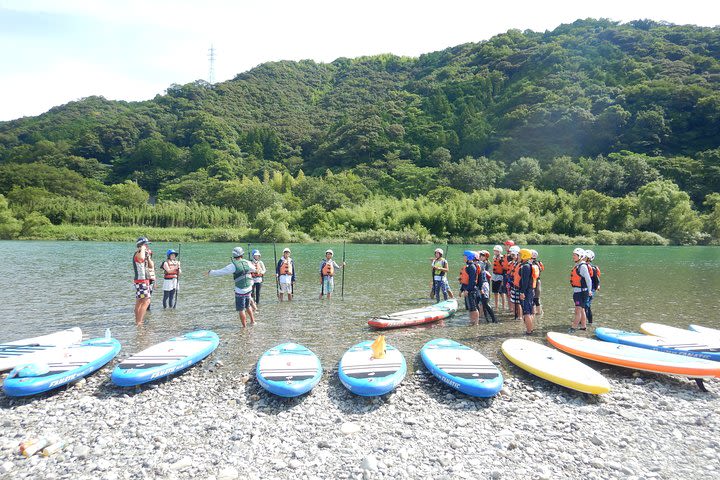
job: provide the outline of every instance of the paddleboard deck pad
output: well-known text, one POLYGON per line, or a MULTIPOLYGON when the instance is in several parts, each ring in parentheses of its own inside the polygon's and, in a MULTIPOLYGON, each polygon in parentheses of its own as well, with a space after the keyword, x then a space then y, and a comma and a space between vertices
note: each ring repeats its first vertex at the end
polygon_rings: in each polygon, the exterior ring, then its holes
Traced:
POLYGON ((426 307, 408 310, 371 318, 368 322, 369 326, 379 329, 384 329, 405 327, 424 324, 433 322, 447 318, 454 314, 458 308, 458 304, 456 299, 451 299, 426 307))
POLYGON ((310 350, 300 344, 290 343, 284 343, 271 348, 262 355, 258 361, 256 368, 256 377, 260 385, 269 392, 282 397, 295 397, 308 392, 319 382, 322 374, 322 369, 319 358, 310 350))
POLYGON ((557 350, 535 342, 523 339, 509 339, 502 343, 501 349, 504 355, 515 365, 539 377, 567 388, 590 394, 603 394, 609 392, 610 386, 606 378, 601 374, 587 365, 557 350))
POLYGON ((379 396, 390 392, 405 378, 407 367, 405 359, 401 352, 391 345, 386 344, 386 353, 384 357, 379 359, 373 358, 372 341, 364 341, 350 348, 340 360, 338 374, 342 384, 353 393, 363 396, 379 396))
POLYGON ((41 361, 45 355, 55 349, 81 342, 82 340, 82 332, 79 327, 69 329, 42 336, 4 343, 0 343, 0 371, 10 370, 19 365, 35 361, 41 361))
POLYGON ((59 387, 82 378, 96 371, 113 359, 118 353, 121 347, 119 341, 113 338, 103 337, 88 340, 59 349, 55 350, 40 362, 26 364, 15 367, 3 383, 3 389, 6 395, 15 397, 39 394, 59 387))
POLYGON ((451 387, 465 394, 477 397, 492 397, 500 391, 503 385, 503 376, 496 366, 488 359, 479 352, 467 346, 452 340, 441 338, 428 341, 422 348, 420 353, 423 362, 428 370, 441 381, 451 387))
POLYGON ((166 377, 184 370, 206 358, 218 347, 219 339, 217 334, 208 330, 197 330, 152 346, 124 360, 114 369, 111 378, 114 383, 120 386, 132 386, 142 384, 166 377))

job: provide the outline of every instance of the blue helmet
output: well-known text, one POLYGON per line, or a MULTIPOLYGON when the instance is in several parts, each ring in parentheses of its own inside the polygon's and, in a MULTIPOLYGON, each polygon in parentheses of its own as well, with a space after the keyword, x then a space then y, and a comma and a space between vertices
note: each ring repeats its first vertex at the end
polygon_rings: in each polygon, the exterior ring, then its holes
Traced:
POLYGON ((166 254, 168 258, 171 254, 175 254, 177 257, 179 254, 179 253, 173 249, 168 249, 166 253, 166 254))
POLYGON ((256 255, 261 256, 261 255, 258 249, 253 249, 251 252, 251 256, 255 256, 256 255))
POLYGON ((467 259, 472 260, 475 258, 475 252, 469 250, 465 250, 463 253, 463 254, 467 259))

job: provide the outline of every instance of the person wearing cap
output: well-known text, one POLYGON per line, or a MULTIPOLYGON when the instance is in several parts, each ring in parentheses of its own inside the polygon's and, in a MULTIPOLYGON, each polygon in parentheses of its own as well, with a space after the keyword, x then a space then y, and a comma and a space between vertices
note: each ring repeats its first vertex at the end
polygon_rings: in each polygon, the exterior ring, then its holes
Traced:
POLYGON ((179 286, 179 277, 181 274, 181 270, 180 263, 178 259, 179 253, 172 249, 166 251, 166 260, 161 264, 161 268, 164 272, 163 281, 163 308, 175 308, 174 298, 179 286))
POLYGON ((534 305, 534 315, 542 315, 543 311, 542 306, 540 302, 541 288, 541 280, 540 278, 541 274, 544 270, 544 266, 542 262, 538 260, 539 253, 535 249, 531 250, 531 263, 533 270, 533 276, 536 280, 534 291, 534 297, 533 301, 534 305))
POLYGON ((328 248, 325 253, 325 257, 320 264, 319 270, 321 289, 319 298, 322 299, 324 294, 325 294, 329 300, 334 289, 334 278, 335 270, 343 268, 346 264, 344 261, 340 266, 333 259, 334 251, 328 248))
POLYGON ((296 273, 293 259, 290 257, 291 251, 288 247, 283 250, 282 256, 276 266, 276 277, 278 278, 279 286, 279 301, 283 301, 283 294, 287 294, 288 301, 291 301, 293 296, 296 273))
POLYGON ((149 305, 151 296, 150 283, 150 260, 149 247, 150 241, 145 237, 139 237, 136 242, 136 251, 133 257, 133 263, 134 278, 133 282, 135 290, 136 301, 134 311, 136 326, 142 326, 144 322, 144 318, 149 305))
POLYGON ((449 265, 447 261, 443 256, 444 252, 441 248, 437 248, 434 253, 434 257, 431 261, 432 278, 431 297, 435 297, 436 302, 440 302, 440 293, 442 292, 444 301, 450 298, 454 298, 447 279, 447 274, 449 270, 449 265))
POLYGON ((251 253, 252 258, 251 263, 256 270, 251 275, 253 279, 252 292, 251 299, 254 300, 255 306, 255 310, 257 310, 260 302, 260 293, 264 275, 266 272, 266 267, 261 259, 261 254, 258 249, 254 249, 251 253))
POLYGON ((495 245, 493 249, 494 257, 493 255, 492 272, 492 293, 494 294, 495 306, 495 310, 499 312, 499 303, 502 302, 502 310, 505 310, 505 303, 506 289, 504 283, 504 267, 505 257, 503 254, 503 247, 500 245, 495 245))
POLYGON ((517 286, 518 298, 522 311, 522 315, 526 330, 525 335, 532 335, 534 328, 534 290, 536 278, 533 274, 533 270, 531 262, 532 255, 530 250, 524 248, 519 251, 520 264, 515 277, 519 277, 516 282, 517 286))
POLYGON ((568 329, 568 333, 574 333, 577 329, 586 330, 587 326, 587 319, 585 311, 585 306, 589 297, 593 294, 588 288, 592 283, 588 267, 584 259, 586 254, 585 250, 581 248, 575 248, 573 251, 573 260, 575 264, 571 270, 570 281, 573 292, 573 300, 575 307, 575 311, 572 326, 568 329))
POLYGON ((469 313, 470 325, 477 325, 479 321, 479 312, 477 302, 477 269, 474 263, 475 257, 475 252, 466 249, 463 254, 465 258, 465 264, 461 269, 459 278, 460 284, 460 296, 465 298, 465 302, 469 313))
POLYGON ((232 251, 231 263, 221 269, 215 270, 207 270, 206 276, 220 276, 232 274, 234 279, 235 299, 235 304, 242 326, 246 328, 247 317, 249 317, 251 325, 255 323, 254 314, 250 304, 253 282, 251 273, 255 272, 255 267, 248 261, 244 259, 244 249, 241 247, 235 247, 232 251))
POLYGON ((587 299, 585 307, 585 312, 588 324, 593 324, 593 315, 591 307, 592 301, 595 296, 596 291, 600 289, 600 269, 593 262, 595 258, 595 253, 591 250, 586 250, 586 254, 585 258, 587 263, 589 273, 591 277, 591 281, 590 294, 587 299))

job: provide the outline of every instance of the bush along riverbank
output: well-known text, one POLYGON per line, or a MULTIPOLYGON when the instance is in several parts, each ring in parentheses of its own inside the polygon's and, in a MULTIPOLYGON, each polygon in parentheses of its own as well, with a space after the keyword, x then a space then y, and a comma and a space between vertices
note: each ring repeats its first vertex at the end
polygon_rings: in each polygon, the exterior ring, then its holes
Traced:
POLYGON ((122 389, 109 383, 110 367, 57 393, 24 400, 0 396, 0 478, 144 479, 333 478, 462 478, 521 479, 720 478, 720 398, 720 380, 707 381, 710 393, 700 392, 690 380, 610 368, 602 370, 611 382, 612 392, 601 396, 590 396, 559 387, 511 367, 502 392, 493 399, 474 399, 447 388, 423 369, 409 375, 394 393, 376 398, 355 397, 340 384, 336 372, 327 372, 312 393, 295 399, 281 399, 265 392, 249 374, 228 372, 212 358, 178 377, 137 389, 122 389), (47 457, 38 454, 27 459, 18 453, 19 443, 34 437, 52 437, 65 443, 61 450, 47 457))

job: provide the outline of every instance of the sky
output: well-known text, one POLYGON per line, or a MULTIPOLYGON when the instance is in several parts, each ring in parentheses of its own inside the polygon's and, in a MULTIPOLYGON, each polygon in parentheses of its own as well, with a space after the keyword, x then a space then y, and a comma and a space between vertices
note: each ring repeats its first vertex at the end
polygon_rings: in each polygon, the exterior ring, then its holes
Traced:
POLYGON ((52 107, 92 95, 100 95, 113 100, 146 100, 163 93, 171 85, 209 79, 209 48, 215 47, 215 82, 224 81, 267 61, 311 59, 320 62, 330 62, 337 58, 389 53, 412 57, 464 43, 482 41, 511 29, 545 31, 581 18, 605 18, 622 22, 643 19, 707 26, 720 26, 720 7, 712 0, 602 0, 491 1, 481 0, 139 0, 0 0, 0 121, 41 114, 52 107))

